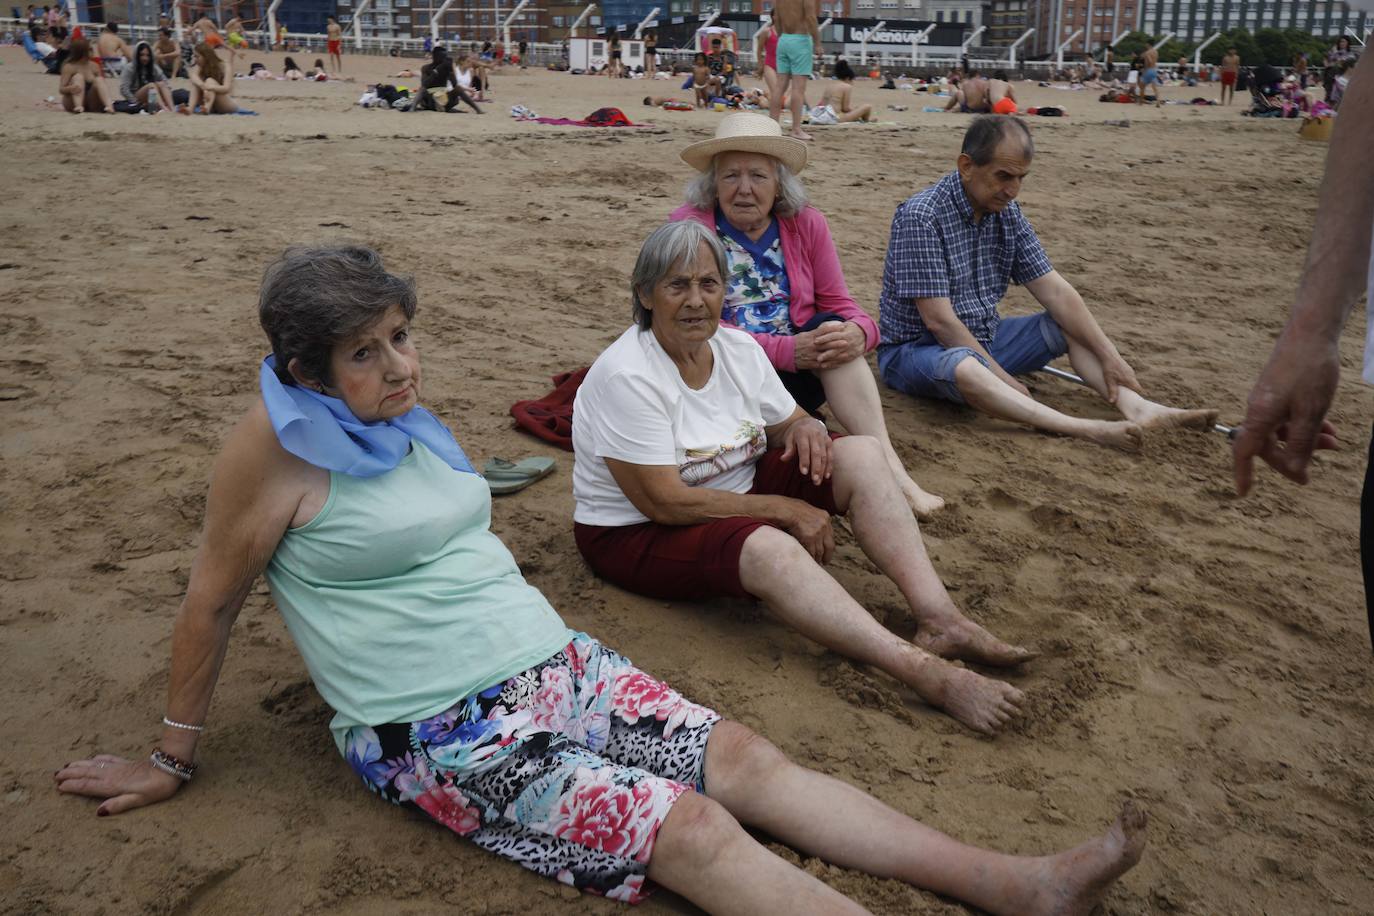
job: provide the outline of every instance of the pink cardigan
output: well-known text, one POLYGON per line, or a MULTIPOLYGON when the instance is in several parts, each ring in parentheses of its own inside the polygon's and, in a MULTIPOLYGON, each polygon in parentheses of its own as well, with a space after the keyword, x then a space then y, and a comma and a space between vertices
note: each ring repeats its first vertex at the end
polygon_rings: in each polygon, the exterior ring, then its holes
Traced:
MULTIPOLYGON (((866 338, 866 351, 871 351, 879 341, 878 327, 872 318, 858 306, 849 294, 826 219, 816 208, 808 206, 796 217, 777 217, 785 269, 790 287, 790 317, 795 326, 802 327, 819 312, 835 314, 862 327, 866 338)), ((773 366, 780 371, 796 371, 794 338, 787 335, 751 334, 765 350, 773 366)), ((670 214, 670 221, 693 219, 715 231, 714 213, 684 204, 670 214)))

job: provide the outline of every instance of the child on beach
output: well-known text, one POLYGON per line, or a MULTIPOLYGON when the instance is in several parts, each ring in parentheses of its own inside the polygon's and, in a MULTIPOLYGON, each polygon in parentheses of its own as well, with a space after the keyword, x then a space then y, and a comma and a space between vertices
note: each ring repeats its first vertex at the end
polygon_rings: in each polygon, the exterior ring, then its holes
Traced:
POLYGON ((697 107, 707 107, 710 103, 714 82, 705 53, 700 51, 695 55, 693 69, 693 87, 695 95, 695 102, 697 107))

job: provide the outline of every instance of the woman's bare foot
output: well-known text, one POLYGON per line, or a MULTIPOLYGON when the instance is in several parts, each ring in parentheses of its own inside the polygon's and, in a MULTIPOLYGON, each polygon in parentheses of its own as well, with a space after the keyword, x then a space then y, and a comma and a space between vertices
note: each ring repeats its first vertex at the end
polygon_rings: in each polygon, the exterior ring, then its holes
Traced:
POLYGON ((789 136, 804 141, 811 141, 815 138, 798 128, 790 131, 789 136))
POLYGON ((1146 832, 1148 817, 1133 802, 1126 802, 1115 822, 1104 835, 1061 854, 1036 860, 1030 877, 1034 885, 1025 897, 1016 901, 1008 900, 1007 909, 997 908, 994 912, 1033 914, 1037 916, 1088 916, 1114 882, 1141 859, 1147 840, 1146 832))
POLYGON ((1144 437, 1140 426, 1134 423, 1123 421, 1085 421, 1086 425, 1081 436, 1099 444, 1130 452, 1139 451, 1143 445, 1144 437))
POLYGON ((1184 410, 1148 402, 1134 411, 1135 415, 1130 417, 1130 421, 1144 429, 1156 430, 1182 428, 1208 430, 1216 423, 1219 411, 1206 409, 1184 410))
POLYGON ((1038 657, 1038 653, 1019 646, 1013 646, 998 639, 982 627, 955 611, 945 618, 937 620, 920 620, 913 642, 927 651, 943 658, 964 660, 995 667, 1012 667, 1038 657))
POLYGON ((84 114, 84 107, 81 105, 74 105, 72 109, 72 113, 77 114, 84 114))
POLYGON ((1025 695, 1012 685, 983 676, 964 668, 942 664, 941 682, 938 688, 923 698, 969 728, 987 735, 997 734, 1018 714, 1025 695))

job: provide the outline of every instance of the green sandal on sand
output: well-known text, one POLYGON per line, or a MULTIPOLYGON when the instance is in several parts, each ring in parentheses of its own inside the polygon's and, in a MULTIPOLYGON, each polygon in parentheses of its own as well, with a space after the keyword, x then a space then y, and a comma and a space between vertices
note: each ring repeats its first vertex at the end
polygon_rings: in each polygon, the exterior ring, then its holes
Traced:
POLYGON ((483 476, 486 480, 493 495, 504 495, 516 492, 549 475, 556 468, 556 460, 546 457, 532 457, 513 462, 497 457, 489 459, 483 469, 483 476))

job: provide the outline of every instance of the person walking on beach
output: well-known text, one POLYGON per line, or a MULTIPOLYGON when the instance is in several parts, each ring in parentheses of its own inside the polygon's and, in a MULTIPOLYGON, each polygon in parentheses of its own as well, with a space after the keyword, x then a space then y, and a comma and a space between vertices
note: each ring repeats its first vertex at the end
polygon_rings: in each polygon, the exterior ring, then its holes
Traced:
POLYGON ((342 74, 342 29, 335 17, 331 16, 327 18, 327 48, 330 64, 336 73, 342 74))
POLYGON ((1234 100, 1235 89, 1238 79, 1240 64, 1240 57, 1236 49, 1233 47, 1228 49, 1221 62, 1221 103, 1228 105, 1234 100))
POLYGON ((1141 54, 1142 70, 1138 86, 1138 104, 1144 104, 1146 97, 1147 86, 1154 85, 1156 107, 1162 107, 1162 81, 1158 69, 1159 52, 1153 47, 1148 47, 1141 54))
MULTIPOLYGON (((1257 456, 1288 479, 1306 485, 1314 450, 1337 448, 1336 430, 1326 417, 1334 398, 1341 371, 1339 347, 1341 333, 1368 280, 1370 299, 1374 303, 1374 261, 1370 245, 1374 234, 1374 158, 1367 153, 1374 144, 1374 62, 1361 60, 1347 89, 1330 145, 1307 260, 1299 282, 1291 314, 1249 395, 1245 417, 1234 443, 1234 478, 1237 495, 1246 496, 1254 484, 1253 461, 1257 456)), ((1361 559, 1371 637, 1374 641, 1374 463, 1366 467, 1360 522, 1361 559)), ((1374 323, 1367 330, 1362 379, 1374 385, 1374 323)), ((1374 0, 1361 0, 1366 7, 1374 9, 1374 0)))
POLYGON ((780 121, 784 94, 788 95, 792 119, 790 137, 808 141, 813 138, 801 129, 807 82, 811 76, 814 55, 821 42, 816 13, 815 0, 776 0, 773 12, 773 27, 779 35, 776 53, 778 88, 771 96, 770 116, 780 121))

